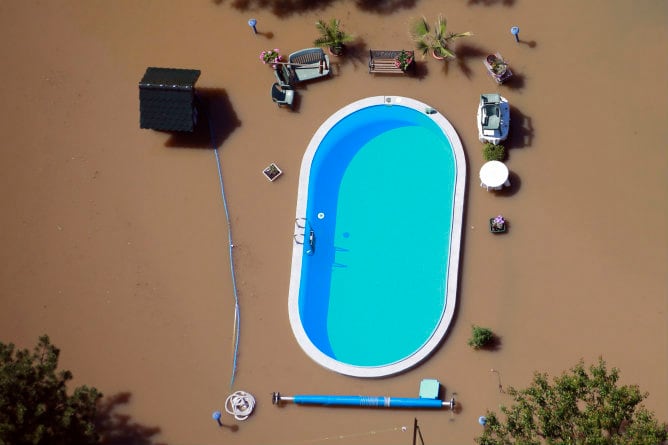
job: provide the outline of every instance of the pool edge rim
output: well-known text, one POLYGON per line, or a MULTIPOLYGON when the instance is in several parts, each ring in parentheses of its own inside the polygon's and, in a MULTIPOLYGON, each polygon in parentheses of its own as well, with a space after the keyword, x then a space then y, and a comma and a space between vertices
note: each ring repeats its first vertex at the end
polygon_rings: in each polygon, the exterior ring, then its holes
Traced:
POLYGON ((311 341, 304 329, 299 312, 299 296, 303 251, 302 245, 293 241, 293 248, 289 289, 288 308, 290 324, 299 345, 310 358, 320 365, 328 369, 348 376, 368 378, 389 376, 403 372, 416 366, 427 358, 439 345, 445 336, 454 316, 457 294, 466 176, 466 160, 462 143, 452 124, 436 109, 418 100, 401 96, 371 96, 351 103, 341 108, 331 115, 317 130, 311 139, 302 159, 298 187, 295 226, 297 231, 297 221, 306 217, 310 171, 315 152, 326 135, 340 120, 356 111, 368 107, 382 105, 391 106, 395 105, 407 107, 423 113, 438 125, 448 139, 452 148, 456 166, 449 254, 445 300, 446 304, 439 321, 432 334, 419 349, 410 355, 396 362, 379 366, 355 366, 338 361, 321 352, 311 341))

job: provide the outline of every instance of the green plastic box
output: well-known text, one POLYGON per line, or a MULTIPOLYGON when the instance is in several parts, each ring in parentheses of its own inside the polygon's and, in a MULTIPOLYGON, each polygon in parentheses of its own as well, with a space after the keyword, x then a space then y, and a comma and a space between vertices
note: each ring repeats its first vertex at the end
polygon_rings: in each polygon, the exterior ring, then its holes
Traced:
POLYGON ((435 379, 423 379, 420 384, 419 397, 427 399, 438 399, 440 390, 440 382, 435 379))

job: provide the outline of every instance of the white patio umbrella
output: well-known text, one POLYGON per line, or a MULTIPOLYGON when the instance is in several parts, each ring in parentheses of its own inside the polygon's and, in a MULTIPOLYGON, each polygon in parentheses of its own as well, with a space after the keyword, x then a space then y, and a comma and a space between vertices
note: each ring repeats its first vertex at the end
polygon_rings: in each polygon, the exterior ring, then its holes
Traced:
POLYGON ((488 161, 481 167, 479 175, 481 182, 481 186, 489 190, 499 190, 503 188, 503 186, 510 186, 510 182, 508 179, 509 175, 509 171, 506 165, 499 161, 488 161))

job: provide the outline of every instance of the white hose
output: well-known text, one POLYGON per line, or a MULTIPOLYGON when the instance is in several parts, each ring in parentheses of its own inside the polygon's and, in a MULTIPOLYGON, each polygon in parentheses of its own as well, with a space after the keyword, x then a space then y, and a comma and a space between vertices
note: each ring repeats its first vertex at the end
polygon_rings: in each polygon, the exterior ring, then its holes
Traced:
POLYGON ((255 398, 250 394, 243 391, 237 391, 227 397, 225 404, 225 409, 227 413, 234 415, 236 420, 245 420, 249 417, 253 410, 255 405, 255 398))

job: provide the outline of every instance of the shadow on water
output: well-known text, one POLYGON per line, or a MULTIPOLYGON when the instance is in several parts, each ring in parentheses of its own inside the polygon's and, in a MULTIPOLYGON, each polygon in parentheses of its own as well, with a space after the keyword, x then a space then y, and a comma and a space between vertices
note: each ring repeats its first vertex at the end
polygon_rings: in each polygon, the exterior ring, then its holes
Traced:
POLYGON ((533 143, 534 130, 531 117, 524 114, 515 107, 511 105, 510 107, 511 123, 511 130, 508 138, 503 144, 507 149, 531 147, 533 143))
POLYGON ((219 148, 232 132, 241 125, 224 89, 206 88, 197 88, 198 109, 199 115, 197 124, 193 133, 183 132, 172 132, 170 137, 165 143, 165 147, 184 148, 212 148, 212 142, 215 148, 219 148))
MULTIPOLYGON (((504 187, 500 190, 491 191, 488 193, 493 193, 497 196, 501 198, 506 197, 511 197, 517 194, 520 190, 522 186, 522 182, 520 178, 517 174, 510 170, 508 179, 511 185, 508 187, 504 187)), ((513 230, 510 222, 507 222, 507 231, 513 230)))
POLYGON ((410 9, 416 6, 418 0, 355 0, 355 6, 362 11, 380 14, 390 14, 398 11, 402 9, 410 9))
POLYGON ((482 61, 485 56, 491 52, 476 46, 468 44, 459 44, 456 50, 457 57, 455 61, 457 65, 466 77, 470 79, 472 77, 473 71, 470 64, 473 58, 474 63, 478 63, 482 66, 482 61))
POLYGON ((500 5, 507 6, 509 7, 514 5, 515 4, 515 0, 468 0, 468 4, 471 5, 476 5, 489 6, 500 5))
MULTIPOLYGON (((480 350, 485 351, 497 351, 501 349, 502 343, 502 338, 499 336, 495 334, 494 333, 490 341, 482 347, 481 346, 480 350)), ((507 222, 506 227, 509 228, 509 224, 507 222)), ((499 234, 502 235, 504 234, 499 234)))
POLYGON ((100 444, 107 445, 159 445, 159 443, 153 441, 153 437, 161 432, 160 427, 149 427, 133 422, 131 416, 117 412, 121 408, 130 402, 131 393, 127 392, 121 392, 105 398, 99 402, 97 409, 96 423, 96 428, 100 436, 100 444))
POLYGON ((316 10, 321 10, 326 8, 332 4, 335 0, 232 0, 228 2, 225 0, 212 0, 214 4, 220 5, 227 3, 234 8, 241 11, 253 11, 261 9, 265 9, 270 11, 275 15, 279 17, 286 17, 290 15, 316 10))
POLYGON ((420 57, 417 53, 415 56, 416 57, 414 65, 414 70, 411 76, 417 79, 421 80, 426 78, 429 72, 428 63, 425 61, 420 59, 420 57))
POLYGON ((526 82, 526 77, 522 74, 517 73, 511 66, 511 70, 513 71, 513 76, 509 79, 504 82, 503 86, 509 89, 518 91, 524 89, 526 82))
MULTIPOLYGON (((302 99, 302 95, 295 91, 293 100, 292 107, 288 107, 291 113, 299 113, 299 112, 301 105, 302 99)), ((282 107, 282 108, 286 108, 287 107, 282 107)))
POLYGON ((344 63, 351 63, 357 69, 358 67, 365 68, 368 66, 368 48, 366 42, 361 37, 357 37, 354 42, 346 44, 345 55, 341 57, 330 57, 330 63, 337 66, 344 63))
MULTIPOLYGON (((295 14, 318 10, 323 10, 337 2, 337 0, 231 0, 228 2, 225 0, 211 0, 214 4, 219 5, 227 3, 235 9, 242 11, 249 11, 261 9, 266 9, 270 11, 278 17, 286 17, 295 14)), ((381 14, 391 14, 402 9, 410 9, 416 6, 418 0, 355 0, 350 2, 354 4, 359 10, 372 13, 381 14)), ((262 34, 259 30, 257 34, 262 34)))

